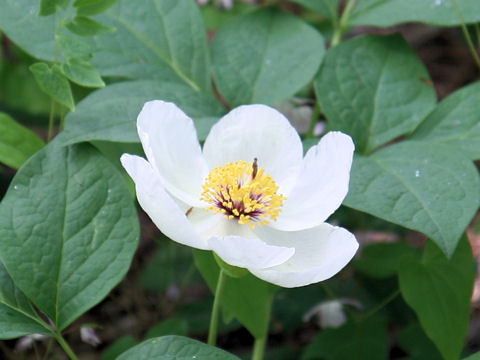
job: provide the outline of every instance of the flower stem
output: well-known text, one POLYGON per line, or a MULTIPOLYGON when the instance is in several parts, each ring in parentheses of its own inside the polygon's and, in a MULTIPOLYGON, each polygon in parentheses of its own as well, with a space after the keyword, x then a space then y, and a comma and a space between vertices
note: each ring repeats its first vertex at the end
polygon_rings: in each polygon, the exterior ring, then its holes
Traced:
POLYGON ((335 29, 332 39, 331 43, 331 47, 338 45, 341 42, 343 34, 345 30, 348 26, 349 19, 352 12, 356 5, 357 0, 348 0, 347 4, 340 18, 338 25, 335 29))
POLYGON ((469 32, 465 24, 465 20, 464 19, 461 11, 456 1, 454 0, 450 0, 450 1, 454 7, 458 17, 460 19, 462 31, 467 42, 470 51, 479 69, 480 69, 480 58, 478 53, 477 50, 476 50, 469 32))
POLYGON ((216 342, 218 330, 218 324, 219 316, 220 312, 221 298, 226 281, 227 277, 223 269, 220 269, 220 271, 216 287, 214 300, 210 322, 208 338, 208 344, 214 346, 216 345, 216 342))
POLYGON ((361 321, 375 314, 388 304, 397 297, 400 293, 400 289, 397 289, 384 299, 381 303, 371 310, 364 314, 360 315, 359 321, 361 321))
POLYGON ((267 341, 267 335, 263 336, 265 337, 259 338, 255 338, 252 360, 263 360, 267 341))
POLYGON ((314 107, 312 115, 310 122, 309 128, 306 134, 306 138, 312 138, 314 137, 315 125, 317 124, 319 115, 320 113, 320 106, 318 101, 316 101, 314 107))
POLYGON ((71 360, 79 360, 79 359, 75 354, 71 348, 63 337, 60 333, 56 333, 55 336, 55 337, 57 341, 61 346, 65 352, 71 360))

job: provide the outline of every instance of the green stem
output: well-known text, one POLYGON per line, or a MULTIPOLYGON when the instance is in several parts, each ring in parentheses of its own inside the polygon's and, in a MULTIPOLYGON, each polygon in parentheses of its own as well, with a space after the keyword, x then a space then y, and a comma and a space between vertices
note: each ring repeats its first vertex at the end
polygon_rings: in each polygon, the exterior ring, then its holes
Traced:
POLYGON ((310 122, 309 128, 306 134, 306 138, 313 138, 314 136, 315 125, 317 124, 318 119, 320 112, 320 106, 318 101, 316 101, 310 122))
POLYGON ((66 341, 60 333, 56 333, 55 336, 55 337, 57 341, 61 346, 65 352, 71 360, 79 360, 79 359, 75 354, 66 341))
MULTIPOLYGON (((331 288, 324 282, 320 282, 319 284, 320 284, 330 299, 335 300, 339 298, 331 288)), ((358 320, 358 315, 348 307, 345 307, 345 311, 347 312, 350 317, 356 321, 358 320)))
POLYGON ((255 338, 252 360, 263 360, 267 341, 267 335, 266 335, 262 338, 255 338))
POLYGON ((356 5, 356 0, 348 0, 347 4, 340 18, 339 24, 338 25, 335 29, 334 34, 332 38, 331 44, 331 48, 337 45, 341 42, 343 35, 344 32, 348 26, 349 19, 352 12, 356 5))
POLYGON ((400 289, 396 289, 396 290, 383 300, 381 303, 371 310, 364 314, 362 314, 358 320, 361 321, 375 314, 379 311, 398 296, 400 293, 400 289))
POLYGON ((48 128, 47 143, 48 141, 49 143, 53 136, 53 132, 55 116, 55 102, 52 98, 51 103, 49 118, 49 124, 48 128))
POLYGON ((480 25, 477 23, 474 24, 474 25, 476 33, 477 47, 480 47, 480 25))
POLYGON ((220 312, 221 298, 226 281, 227 277, 222 268, 220 271, 216 287, 214 302, 210 322, 208 338, 208 344, 214 346, 216 345, 216 341, 217 337, 219 316, 220 312))
POLYGON ((478 53, 477 50, 476 50, 469 32, 465 24, 465 21, 458 5, 455 0, 450 0, 450 1, 454 7, 457 14, 461 22, 461 25, 462 31, 466 40, 471 53, 479 69, 480 69, 480 58, 478 53))

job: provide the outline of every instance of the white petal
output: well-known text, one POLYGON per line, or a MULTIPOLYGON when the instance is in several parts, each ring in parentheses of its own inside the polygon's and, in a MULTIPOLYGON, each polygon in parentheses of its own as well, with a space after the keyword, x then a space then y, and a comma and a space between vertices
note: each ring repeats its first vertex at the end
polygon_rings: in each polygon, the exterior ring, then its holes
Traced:
POLYGON ((284 232, 262 227, 255 231, 260 238, 272 245, 281 246, 295 246, 295 255, 281 265, 266 269, 249 269, 254 275, 264 280, 283 287, 299 287, 328 279, 340 271, 351 259, 358 248, 358 244, 353 234, 342 228, 324 223, 314 228, 300 231, 284 232))
POLYGON ((227 218, 222 214, 214 214, 208 210, 200 208, 195 208, 189 213, 188 218, 196 230, 203 238, 207 239, 213 237, 222 237, 230 235, 233 235, 245 238, 256 238, 257 236, 252 232, 251 228, 247 225, 238 224, 236 220, 227 218))
POLYGON ((348 191, 349 180, 354 148, 353 140, 348 136, 340 132, 329 132, 320 140, 319 144, 311 148, 305 156, 302 169, 297 182, 285 201, 281 211, 276 222, 271 223, 271 226, 277 229, 291 231, 305 229, 316 226, 322 223, 340 206, 348 191))
POLYGON ((229 162, 233 162, 238 160, 251 161, 258 158, 258 165, 264 167, 267 173, 272 176, 280 188, 279 193, 287 194, 295 183, 301 164, 303 153, 301 141, 297 133, 284 116, 276 110, 264 105, 244 105, 233 110, 226 115, 216 124, 212 128, 204 144, 203 153, 211 169, 217 166, 222 166, 229 162))
POLYGON ((184 213, 180 208, 175 201, 165 190, 157 173, 146 160, 138 156, 127 154, 123 154, 121 158, 121 163, 135 183, 138 202, 159 229, 167 236, 176 242, 200 249, 207 250, 208 248, 206 241, 198 235, 184 213))
POLYGON ((150 163, 159 173, 165 188, 173 195, 191 206, 205 206, 199 199, 202 189, 202 185, 208 173, 208 167, 201 150, 193 122, 188 116, 173 103, 156 100, 145 103, 145 104, 137 119, 137 128, 146 156, 150 163))
POLYGON ((256 238, 246 238, 235 235, 220 237, 213 237, 208 240, 209 247, 227 263, 231 265, 249 269, 259 269, 272 267, 283 263, 293 256, 295 251, 292 247, 275 246, 269 245, 256 238))

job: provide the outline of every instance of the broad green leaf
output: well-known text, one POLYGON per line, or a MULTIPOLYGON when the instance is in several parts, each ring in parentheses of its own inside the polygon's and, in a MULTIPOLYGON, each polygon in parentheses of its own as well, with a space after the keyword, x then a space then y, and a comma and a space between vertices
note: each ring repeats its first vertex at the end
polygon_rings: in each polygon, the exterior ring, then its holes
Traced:
POLYGON ((419 324, 417 323, 408 326, 398 334, 398 345, 410 355, 409 360, 441 360, 443 359, 436 347, 426 335, 419 324))
POLYGON ((117 28, 115 32, 100 35, 95 38, 98 48, 92 64, 105 76, 127 77, 133 79, 155 79, 185 83, 193 89, 211 92, 210 69, 207 42, 206 31, 200 11, 194 1, 162 0, 122 0, 99 18, 102 23, 117 28))
POLYGON ((354 25, 390 26, 401 23, 410 22, 419 22, 437 25, 452 26, 458 25, 463 22, 468 23, 474 23, 480 21, 480 2, 477 0, 454 0, 460 9, 461 17, 458 14, 451 0, 360 0, 350 22, 354 25))
POLYGON ((118 356, 129 349, 138 344, 138 342, 133 336, 127 335, 117 340, 110 346, 104 351, 100 359, 101 360, 116 360, 118 356))
MULTIPOLYGON (((228 318, 235 317, 247 328, 254 337, 261 338, 267 334, 272 302, 274 294, 278 288, 249 274, 240 278, 227 278, 221 302, 224 315, 228 318)), ((198 250, 195 250, 194 255, 196 265, 214 294, 219 274, 219 268, 211 252, 198 250)))
POLYGON ((133 203, 122 176, 109 161, 104 158, 91 146, 86 144, 69 147, 61 147, 54 141, 31 157, 17 173, 0 205, 0 257, 15 283, 36 306, 49 316, 59 330, 63 329, 84 312, 102 300, 115 285, 121 280, 128 269, 137 245, 139 234, 138 220, 133 203))
POLYGON ((4 113, 0 113, 0 162, 17 169, 21 167, 24 162, 33 154, 44 146, 43 140, 30 130, 14 121, 11 117, 4 113))
POLYGON ((145 341, 132 348, 118 357, 117 360, 188 360, 192 359, 201 360, 240 360, 239 358, 220 349, 186 337, 178 336, 165 336, 145 341))
POLYGON ((52 333, 43 321, 39 318, 29 301, 25 296, 15 285, 3 265, 0 261, 0 339, 7 339, 14 338, 30 334, 39 333, 48 335, 52 333))
POLYGON ((199 93, 184 84, 145 80, 113 84, 94 92, 78 104, 75 112, 67 114, 64 134, 61 134, 64 143, 70 143, 95 140, 103 140, 123 142, 139 142, 136 127, 136 119, 143 105, 147 101, 157 99, 174 102, 184 111, 195 120, 197 128, 213 125, 212 117, 218 118, 223 112, 221 105, 212 97, 206 94, 199 93))
POLYGON ((0 0, 0 29, 15 43, 25 51, 31 55, 39 59, 50 61, 54 61, 55 45, 55 40, 54 36, 56 28, 55 20, 55 16, 42 17, 38 16, 40 9, 40 1, 24 0, 0 0))
POLYGON ((64 75, 73 82, 79 85, 87 87, 104 87, 105 85, 97 70, 91 65, 88 62, 78 58, 71 58, 68 62, 61 65, 61 69, 64 75))
POLYGON ((164 321, 156 325, 150 329, 147 333, 144 338, 147 339, 158 337, 166 335, 174 335, 187 336, 188 332, 188 323, 185 319, 177 318, 173 318, 164 321))
POLYGON ((440 351, 445 360, 455 360, 459 359, 467 334, 469 323, 470 303, 475 275, 474 260, 468 239, 464 235, 453 255, 449 261, 440 249, 430 240, 426 245, 422 260, 412 259, 406 260, 401 266, 399 272, 399 282, 402 295, 407 303, 416 313, 424 330, 440 351))
POLYGON ((413 130, 432 109, 436 103, 435 89, 421 81, 429 78, 426 69, 410 47, 399 35, 392 36, 363 36, 344 42, 328 51, 323 65, 315 80, 315 88, 319 101, 332 129, 343 131, 353 136, 358 153, 365 154, 397 137, 413 130))
POLYGON ((85 16, 94 15, 103 12, 119 1, 117 0, 75 0, 74 5, 77 9, 77 14, 85 16))
POLYGON ((480 352, 478 352, 468 357, 463 359, 464 360, 480 360, 480 352))
POLYGON ((82 16, 76 16, 72 21, 67 23, 66 26, 72 33, 82 36, 90 37, 96 35, 114 30, 114 28, 104 25, 90 18, 82 16))
POLYGON ((472 162, 450 147, 420 142, 404 141, 381 150, 368 157, 355 156, 351 174, 349 193, 344 201, 346 205, 411 229, 420 231, 432 238, 448 256, 452 255, 462 234, 479 207, 480 191, 480 182, 478 172, 472 162))
POLYGON ((213 72, 218 88, 223 97, 233 106, 250 103, 261 103, 272 104, 290 97, 311 81, 319 66, 324 54, 324 42, 322 36, 313 28, 295 16, 280 11, 272 8, 253 12, 237 18, 220 29, 216 34, 212 43, 212 50, 213 72))
POLYGON ((257 4, 247 2, 237 1, 232 3, 233 7, 227 11, 223 8, 217 6, 213 4, 205 6, 200 6, 200 9, 205 22, 205 25, 208 30, 216 30, 228 22, 231 21, 238 16, 249 12, 253 10, 257 9, 257 4))
POLYGON ((334 18, 338 17, 339 0, 293 0, 293 2, 300 4, 329 18, 334 18))
POLYGON ((363 248, 360 257, 355 258, 352 264, 356 270, 370 277, 381 279, 390 277, 396 275, 400 264, 404 256, 417 256, 419 255, 418 251, 404 242, 398 242, 394 243, 381 243, 371 244, 363 248))
POLYGON ((66 106, 71 110, 75 110, 75 106, 69 82, 60 71, 55 67, 50 67, 45 63, 36 63, 30 66, 30 69, 34 76, 40 88, 54 100, 59 103, 66 106))
POLYGON ((59 7, 64 6, 66 2, 65 0, 41 0, 40 3, 40 8, 39 15, 42 16, 47 16, 55 13, 59 7))
POLYGON ((480 123, 479 119, 480 109, 480 81, 468 86, 464 87, 452 94, 440 103, 426 118, 415 131, 411 137, 412 139, 451 145, 460 148, 473 159, 480 159, 480 123))
POLYGON ((300 360, 316 360, 320 359, 329 360, 349 360, 353 359, 366 360, 388 360, 388 347, 389 339, 386 327, 386 322, 380 318, 372 317, 360 322, 354 322, 352 321, 341 327, 336 329, 328 328, 319 333, 312 342, 306 348, 300 360))

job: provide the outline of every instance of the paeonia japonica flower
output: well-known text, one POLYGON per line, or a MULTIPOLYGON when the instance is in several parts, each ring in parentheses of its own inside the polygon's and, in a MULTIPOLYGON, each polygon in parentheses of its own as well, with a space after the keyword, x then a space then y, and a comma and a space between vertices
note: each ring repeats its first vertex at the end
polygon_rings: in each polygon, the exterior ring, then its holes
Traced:
POLYGON ((318 282, 329 278, 341 270, 352 258, 358 247, 355 237, 343 228, 330 225, 324 221, 339 207, 347 193, 354 146, 350 137, 340 132, 329 132, 303 156, 302 142, 296 131, 281 113, 265 105, 244 105, 231 111, 212 127, 202 149, 198 141, 193 121, 174 104, 161 101, 152 101, 145 104, 137 120, 138 133, 147 159, 125 153, 121 158, 121 162, 135 183, 137 197, 141 206, 162 232, 176 242, 200 249, 213 251, 227 264, 247 269, 258 278, 285 287, 296 287, 318 282))

